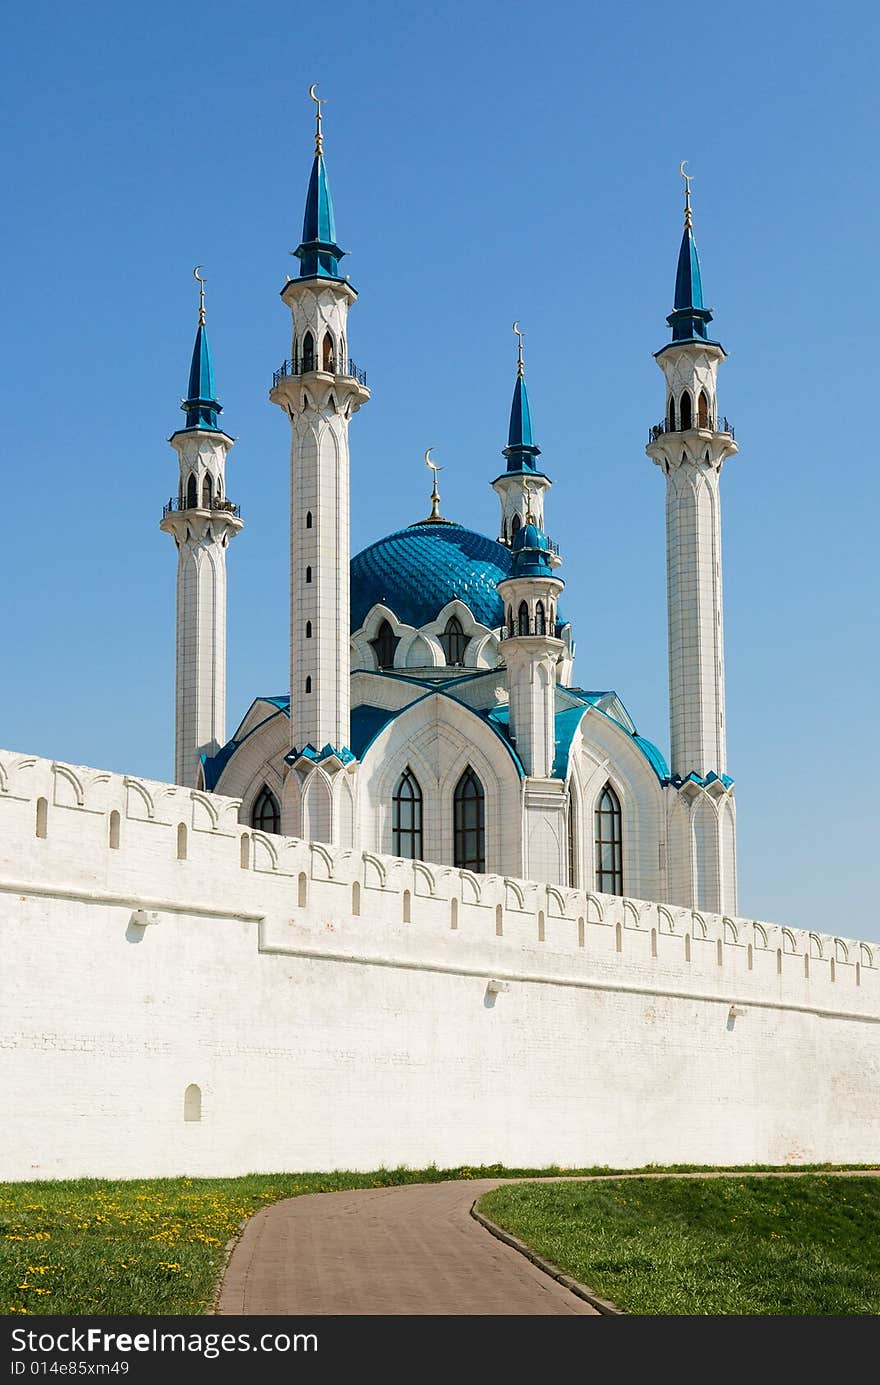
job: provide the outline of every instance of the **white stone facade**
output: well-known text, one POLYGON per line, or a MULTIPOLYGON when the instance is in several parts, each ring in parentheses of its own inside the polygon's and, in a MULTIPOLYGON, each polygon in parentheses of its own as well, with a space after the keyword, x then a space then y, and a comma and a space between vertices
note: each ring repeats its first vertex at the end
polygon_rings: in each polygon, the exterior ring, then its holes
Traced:
POLYGON ((880 977, 876 948, 837 936, 833 916, 826 935, 493 874, 482 875, 241 829, 237 800, 0 751, 0 917, 4 953, 0 1039, 5 1118, 0 1131, 0 1177, 144 1176, 505 1161, 511 1165, 872 1161, 880 1139, 880 977), (201 1118, 194 1121, 184 1093, 195 1084, 201 1092, 201 1118))

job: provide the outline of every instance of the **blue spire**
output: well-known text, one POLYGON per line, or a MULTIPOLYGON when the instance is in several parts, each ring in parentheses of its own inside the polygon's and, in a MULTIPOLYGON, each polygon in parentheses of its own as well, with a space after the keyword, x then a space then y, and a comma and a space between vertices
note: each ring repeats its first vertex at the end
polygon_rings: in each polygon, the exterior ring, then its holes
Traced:
POLYGON ((514 330, 518 337, 518 352, 517 375, 511 408, 508 439, 508 444, 502 453, 507 459, 507 472, 536 471, 535 459, 540 455, 540 449, 534 442, 528 395, 524 377, 522 342, 523 335, 514 323, 514 330))
POLYGON ((300 259, 300 278, 318 278, 340 279, 338 261, 346 254, 336 242, 335 222, 329 184, 323 154, 322 116, 321 107, 324 101, 314 96, 314 83, 309 92, 317 107, 316 147, 306 202, 301 243, 293 253, 300 259))
POLYGON ((700 261, 693 233, 693 226, 690 202, 690 177, 684 174, 684 163, 680 170, 686 184, 685 219, 677 266, 673 312, 666 318, 672 329, 672 342, 708 341, 707 325, 712 319, 712 312, 704 307, 700 261))
POLYGON ((222 432, 217 418, 223 408, 215 396, 215 390, 213 366, 205 325, 204 280, 199 278, 197 265, 194 276, 200 284, 199 321, 192 356, 188 387, 188 397, 180 404, 186 415, 186 429, 197 428, 222 432))

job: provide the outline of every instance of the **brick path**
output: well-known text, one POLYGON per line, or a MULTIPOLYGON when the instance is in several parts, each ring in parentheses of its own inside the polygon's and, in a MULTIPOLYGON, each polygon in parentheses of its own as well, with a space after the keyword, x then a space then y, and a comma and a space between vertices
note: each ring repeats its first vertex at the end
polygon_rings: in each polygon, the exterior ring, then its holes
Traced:
MULTIPOLYGON (((503 1183, 535 1180, 515 1178, 459 1181, 308 1195, 283 1201, 261 1210, 247 1224, 227 1267, 216 1312, 231 1315, 598 1315, 597 1311, 480 1226, 469 1214, 474 1200, 503 1183)), ((576 1177, 577 1181, 602 1181, 624 1177, 718 1178, 723 1177, 784 1178, 808 1176, 808 1172, 794 1169, 750 1174, 738 1172, 608 1174, 576 1177)), ((880 1176, 880 1169, 820 1170, 821 1177, 880 1176)))
POLYGON ((367 1315, 598 1315, 594 1309, 484 1229, 469 1214, 474 1200, 503 1181, 489 1179, 308 1195, 286 1200, 260 1211, 248 1223, 229 1261, 217 1311, 222 1314, 367 1315))

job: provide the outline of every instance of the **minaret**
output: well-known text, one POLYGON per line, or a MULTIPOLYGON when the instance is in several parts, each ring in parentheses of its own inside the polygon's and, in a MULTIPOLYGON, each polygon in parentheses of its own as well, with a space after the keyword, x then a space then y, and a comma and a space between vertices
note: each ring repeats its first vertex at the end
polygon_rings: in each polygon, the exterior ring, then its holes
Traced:
POLYGON ((544 524, 544 493, 552 484, 551 479, 538 469, 536 461, 541 449, 534 443, 528 396, 525 382, 522 344, 524 335, 514 321, 513 330, 518 339, 518 353, 517 374, 511 408, 507 447, 501 452, 507 462, 507 469, 491 483, 501 502, 501 542, 510 545, 516 532, 525 521, 530 508, 538 527, 544 524))
POLYGON ((725 679, 723 632, 721 533, 719 478, 724 461, 738 452, 731 425, 717 413, 716 372, 726 353, 706 332, 713 314, 704 306, 699 258, 694 240, 688 176, 680 165, 686 188, 684 227, 676 275, 674 309, 668 318, 673 340, 655 354, 666 381, 665 419, 652 428, 646 452, 666 476, 666 510, 671 782, 667 826, 669 901, 715 912, 736 912, 735 815, 732 780, 726 775, 725 679))
POLYGON ((226 550, 229 540, 243 527, 238 508, 226 499, 225 463, 234 440, 218 425, 221 406, 216 398, 212 362, 205 324, 204 281, 195 268, 194 275, 200 285, 199 319, 191 363, 187 399, 181 403, 187 424, 168 439, 179 458, 179 493, 165 505, 160 527, 174 538, 178 552, 176 639, 175 783, 191 787, 202 786, 200 755, 214 755, 226 741, 226 550))
POLYGON ((565 582, 552 571, 560 562, 557 549, 546 536, 528 504, 525 524, 518 529, 511 544, 513 560, 510 576, 497 584, 505 609, 502 651, 507 670, 510 735, 528 777, 545 780, 552 776, 555 745, 555 693, 557 678, 557 663, 565 648, 562 640, 556 637, 557 603, 565 582))
MULTIPOLYGON (((289 280, 280 294, 293 316, 291 356, 276 373, 269 398, 289 416, 291 428, 290 582, 290 763, 295 765, 304 751, 351 760, 348 744, 350 738, 349 453, 348 430, 351 417, 370 397, 363 375, 348 358, 347 315, 357 293, 338 268, 344 252, 337 244, 332 203, 323 155, 322 110, 313 86, 309 91, 317 107, 316 142, 300 246, 293 252, 300 261, 299 276, 289 280)), ((335 824, 327 827, 328 813, 322 811, 309 829, 322 840, 340 841, 335 824)), ((293 813, 284 830, 304 833, 310 823, 293 813)))
POLYGON ((707 328, 713 314, 703 306, 700 265, 693 234, 688 176, 686 180, 685 222, 676 275, 674 310, 668 317, 673 340, 654 355, 666 378, 666 411, 664 420, 652 429, 646 452, 667 476, 666 507, 671 767, 673 777, 724 775, 726 767, 721 541, 719 478, 724 460, 738 452, 731 427, 717 413, 716 372, 726 353, 718 342, 708 339, 707 328))

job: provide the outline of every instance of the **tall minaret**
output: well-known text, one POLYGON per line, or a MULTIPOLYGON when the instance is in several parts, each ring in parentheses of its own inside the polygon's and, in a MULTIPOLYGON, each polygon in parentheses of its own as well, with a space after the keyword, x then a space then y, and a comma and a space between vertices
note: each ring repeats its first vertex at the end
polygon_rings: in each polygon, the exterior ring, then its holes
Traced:
POLYGON ((199 278, 199 265, 193 272, 200 285, 199 319, 192 358, 187 399, 182 402, 187 424, 168 439, 179 458, 179 493, 165 505, 160 527, 174 538, 178 552, 176 635, 175 783, 197 788, 203 783, 200 756, 215 754, 226 741, 226 550, 229 540, 243 527, 238 508, 226 499, 225 463, 234 440, 223 431, 218 422, 221 406, 216 398, 212 363, 205 324, 204 280, 199 278))
MULTIPOLYGON (((349 443, 348 430, 351 417, 370 397, 363 375, 347 356, 347 315, 357 293, 338 269, 344 251, 337 245, 332 204, 323 154, 322 110, 313 86, 309 91, 317 107, 316 142, 300 246, 293 252, 300 260, 299 277, 289 280, 280 294, 293 316, 291 357, 276 374, 269 398, 287 413, 291 426, 291 485, 290 728, 292 765, 303 751, 337 753, 350 759, 349 443)), ((327 828, 323 810, 309 830, 323 840, 340 841, 335 825, 327 828)), ((306 831, 308 821, 284 823, 286 831, 306 831)))
POLYGON ((517 375, 512 402, 507 446, 502 453, 507 462, 507 469, 491 483, 501 502, 500 541, 510 546, 516 532, 525 521, 530 508, 537 525, 544 526, 544 493, 552 484, 550 478, 537 469, 536 460, 541 450, 534 442, 528 396, 525 382, 522 341, 525 334, 519 331, 518 323, 514 321, 513 330, 518 339, 518 354, 517 375))
POLYGON ((720 344, 706 336, 712 313, 703 306, 700 265, 693 234, 689 182, 681 167, 686 182, 684 231, 678 261, 673 312, 668 317, 673 339, 654 356, 666 378, 666 409, 664 421, 652 429, 646 452, 667 476, 666 508, 671 766, 673 777, 725 775, 726 764, 720 496, 719 479, 724 460, 738 452, 731 427, 717 413, 716 372, 726 354, 720 344))

